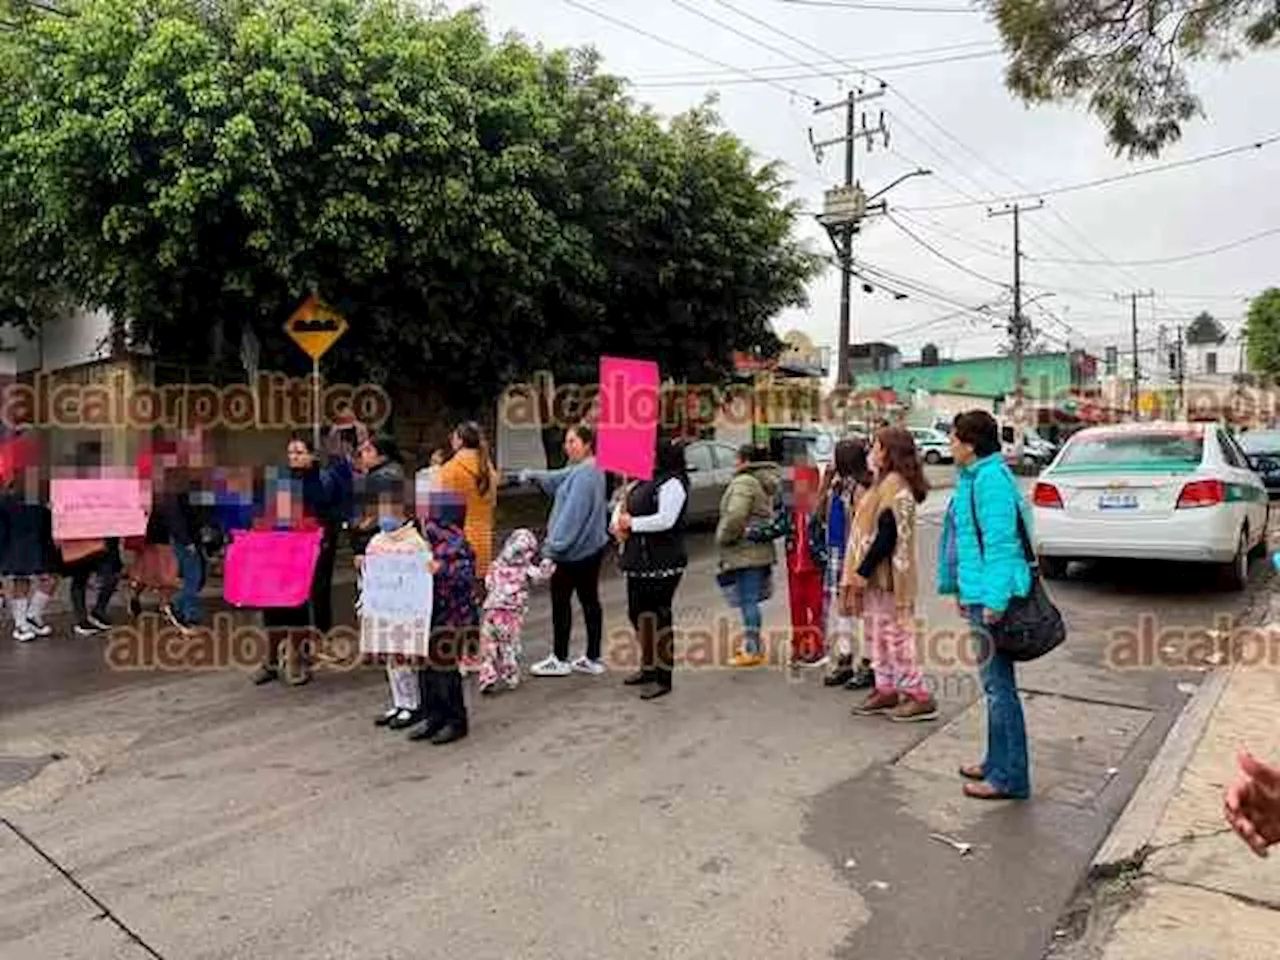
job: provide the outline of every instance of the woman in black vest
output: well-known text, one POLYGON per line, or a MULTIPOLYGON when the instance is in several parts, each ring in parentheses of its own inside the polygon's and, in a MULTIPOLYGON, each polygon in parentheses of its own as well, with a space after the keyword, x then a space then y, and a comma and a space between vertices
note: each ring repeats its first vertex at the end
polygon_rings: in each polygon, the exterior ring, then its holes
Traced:
POLYGON ((627 580, 628 612, 641 646, 641 669, 624 683, 645 688, 640 699, 652 700, 671 692, 674 655, 672 602, 687 563, 684 534, 689 482, 687 478, 683 445, 661 438, 657 445, 654 479, 630 485, 615 511, 612 528, 622 545, 619 565, 627 580))

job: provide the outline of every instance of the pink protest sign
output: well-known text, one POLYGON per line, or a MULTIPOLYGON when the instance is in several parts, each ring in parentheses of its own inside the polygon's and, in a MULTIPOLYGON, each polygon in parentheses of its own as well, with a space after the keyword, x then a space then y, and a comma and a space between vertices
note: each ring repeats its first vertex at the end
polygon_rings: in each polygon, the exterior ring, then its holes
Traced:
POLYGON ((607 357, 601 357, 600 362, 596 457, 598 466, 603 470, 616 472, 632 478, 651 479, 653 475, 660 402, 658 364, 652 361, 607 357))
POLYGON ((50 494, 54 540, 59 542, 114 537, 137 537, 145 535, 150 501, 149 486, 133 476, 108 478, 58 478, 50 480, 50 494))
POLYGON ((233 606, 257 608, 289 608, 299 606, 308 600, 323 534, 320 530, 306 531, 235 531, 226 552, 224 579, 224 599, 233 606))

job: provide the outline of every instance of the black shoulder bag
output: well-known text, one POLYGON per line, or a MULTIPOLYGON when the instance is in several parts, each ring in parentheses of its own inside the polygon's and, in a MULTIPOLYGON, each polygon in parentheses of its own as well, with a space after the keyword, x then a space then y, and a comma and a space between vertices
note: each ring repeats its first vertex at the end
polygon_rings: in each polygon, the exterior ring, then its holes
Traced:
MULTIPOLYGON (((1061 614, 1049 597, 1040 578, 1037 559, 1029 539, 1020 503, 1016 503, 1018 531, 1025 558, 1031 570, 1031 588, 1027 596, 1011 598, 1003 618, 988 628, 995 648, 1013 660, 1023 662, 1037 659, 1052 651, 1066 639, 1066 629, 1061 614)), ((984 542, 976 507, 976 497, 972 485, 970 491, 971 511, 980 553, 985 565, 984 542)))

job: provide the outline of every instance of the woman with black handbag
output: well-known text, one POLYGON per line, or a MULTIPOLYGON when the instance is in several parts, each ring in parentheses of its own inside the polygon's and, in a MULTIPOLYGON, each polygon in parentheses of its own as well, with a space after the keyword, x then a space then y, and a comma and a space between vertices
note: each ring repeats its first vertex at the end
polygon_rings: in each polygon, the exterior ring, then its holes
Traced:
POLYGON ((965 795, 984 800, 1026 799, 1031 791, 1024 715, 1016 684, 1015 659, 996 644, 1001 622, 1016 603, 1032 594, 1034 576, 1024 543, 1023 503, 1016 482, 1003 459, 998 424, 986 411, 972 411, 956 416, 950 445, 957 469, 957 481, 945 523, 939 554, 939 593, 956 595, 961 612, 972 626, 981 679, 987 703, 987 747, 984 762, 960 767, 960 775, 971 781, 964 786, 965 795))

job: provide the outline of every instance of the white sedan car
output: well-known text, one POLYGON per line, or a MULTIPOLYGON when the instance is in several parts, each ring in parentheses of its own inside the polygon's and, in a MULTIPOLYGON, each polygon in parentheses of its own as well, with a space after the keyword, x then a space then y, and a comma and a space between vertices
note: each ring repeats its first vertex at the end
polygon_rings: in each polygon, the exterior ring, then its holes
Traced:
POLYGON ((1153 423, 1091 428, 1073 435, 1052 465, 1041 474, 1033 495, 1036 550, 1046 577, 1062 576, 1070 560, 1102 558, 1167 560, 1222 564, 1226 582, 1236 590, 1245 587, 1251 557, 1265 550, 1268 502, 1266 489, 1229 433, 1213 423, 1153 423))

